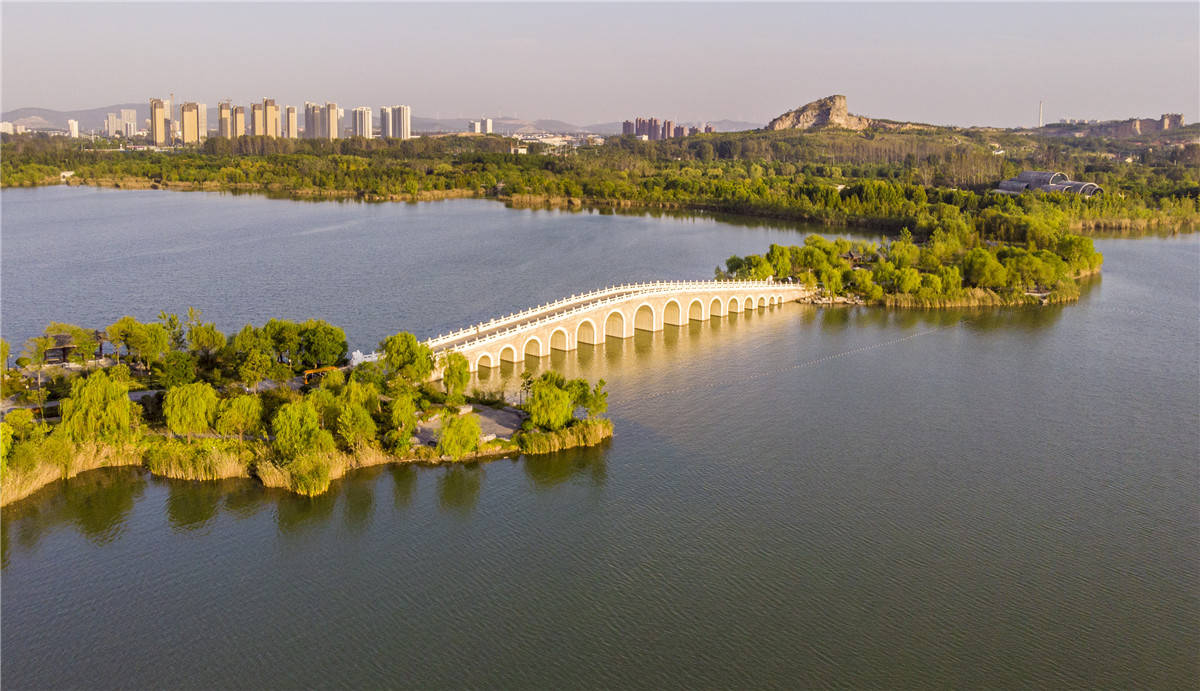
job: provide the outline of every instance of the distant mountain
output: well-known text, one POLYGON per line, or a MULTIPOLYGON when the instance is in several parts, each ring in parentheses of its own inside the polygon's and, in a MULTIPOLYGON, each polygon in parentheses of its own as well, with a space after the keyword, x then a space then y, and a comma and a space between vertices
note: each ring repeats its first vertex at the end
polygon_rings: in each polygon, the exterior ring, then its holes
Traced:
POLYGON ((918 123, 902 122, 872 118, 850 114, 847 108, 847 101, 845 95, 832 95, 806 104, 800 107, 782 114, 767 124, 766 130, 838 128, 859 131, 868 129, 885 130, 932 130, 935 126, 918 123))

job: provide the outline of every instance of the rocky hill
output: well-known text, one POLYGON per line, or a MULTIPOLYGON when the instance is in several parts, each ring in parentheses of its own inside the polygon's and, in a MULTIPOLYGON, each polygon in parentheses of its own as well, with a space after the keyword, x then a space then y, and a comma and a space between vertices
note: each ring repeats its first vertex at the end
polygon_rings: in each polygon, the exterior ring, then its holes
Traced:
POLYGON ((923 130, 934 129, 932 125, 876 119, 850 114, 847 108, 845 95, 833 95, 812 102, 781 115, 770 122, 764 129, 769 130, 838 128, 856 131, 870 129, 896 131, 903 130, 923 130))

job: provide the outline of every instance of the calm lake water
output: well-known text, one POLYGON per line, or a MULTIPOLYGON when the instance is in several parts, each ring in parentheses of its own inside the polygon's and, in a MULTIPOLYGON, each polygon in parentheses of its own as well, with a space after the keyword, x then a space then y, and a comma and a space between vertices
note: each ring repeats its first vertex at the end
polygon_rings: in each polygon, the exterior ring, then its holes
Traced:
MULTIPOLYGON (((1107 263, 1076 305, 1035 309, 915 312, 789 306, 558 354, 541 365, 608 381, 616 437, 604 448, 450 468, 393 467, 359 471, 313 501, 239 481, 203 484, 160 480, 130 469, 94 472, 49 488, 1 513, 0 671, 5 687, 684 687, 1054 687, 1195 688, 1200 669, 1200 236, 1098 241, 1107 263)), ((146 319, 195 304, 227 331, 272 316, 329 319, 363 350, 401 327, 424 336, 603 284, 657 278, 706 278, 724 257, 802 241, 803 229, 729 224, 706 219, 515 211, 480 200, 411 205, 314 204, 206 194, 51 188, 3 191, 2 333, 16 343, 54 319, 104 326, 125 312, 146 319)), ((482 383, 497 387, 517 373, 507 368, 482 383)))

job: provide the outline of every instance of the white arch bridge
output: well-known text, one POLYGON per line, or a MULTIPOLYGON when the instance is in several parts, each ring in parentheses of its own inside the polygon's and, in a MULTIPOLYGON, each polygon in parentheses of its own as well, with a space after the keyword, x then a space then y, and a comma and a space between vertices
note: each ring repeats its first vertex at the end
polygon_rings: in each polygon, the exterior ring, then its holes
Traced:
POLYGON ((755 310, 814 297, 815 290, 796 284, 767 281, 662 281, 617 286, 573 296, 433 338, 425 342, 437 356, 453 351, 464 354, 473 372, 482 367, 496 367, 502 362, 522 362, 527 356, 546 357, 553 350, 572 351, 582 344, 603 344, 606 338, 631 338, 635 330, 660 331, 666 326, 683 326, 692 321, 704 321, 729 314, 755 310))

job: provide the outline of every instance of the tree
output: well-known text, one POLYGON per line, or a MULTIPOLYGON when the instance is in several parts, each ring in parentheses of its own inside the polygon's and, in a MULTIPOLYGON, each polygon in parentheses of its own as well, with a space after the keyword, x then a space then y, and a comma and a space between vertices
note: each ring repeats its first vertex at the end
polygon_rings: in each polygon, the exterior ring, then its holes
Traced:
POLYGON ((969 251, 963 259, 963 275, 966 282, 979 287, 996 289, 1005 287, 1008 278, 1007 271, 994 255, 982 248, 976 247, 969 251))
POLYGON ((186 349, 187 344, 184 327, 178 315, 173 313, 168 313, 164 311, 160 311, 158 316, 159 320, 168 333, 170 346, 171 350, 182 350, 186 349))
POLYGON ((339 437, 347 448, 352 450, 358 446, 374 441, 377 435, 377 427, 370 414, 363 406, 351 403, 344 406, 337 420, 337 431, 339 437))
POLYGON ((300 360, 305 365, 312 368, 337 364, 344 359, 348 348, 346 338, 343 330, 322 320, 310 320, 302 324, 299 331, 300 360))
POLYGON ((136 407, 128 397, 128 388, 124 383, 111 380, 102 370, 87 377, 81 377, 73 382, 70 396, 61 402, 62 421, 58 430, 74 442, 102 441, 120 443, 131 440, 134 436, 137 419, 136 407))
POLYGON ((599 379, 592 389, 583 405, 590 419, 607 411, 607 402, 608 392, 604 390, 606 383, 604 379, 599 379))
POLYGON ((463 395, 470 378, 469 363, 465 356, 457 352, 449 352, 442 359, 443 372, 442 377, 447 396, 447 403, 451 405, 461 405, 465 400, 463 395))
POLYGON ((37 395, 39 406, 39 417, 44 419, 44 411, 42 407, 46 393, 42 387, 42 374, 46 361, 48 352, 54 345, 54 338, 44 337, 33 337, 27 340, 22 353, 22 357, 26 358, 35 369, 37 374, 37 395))
POLYGON ((187 331, 189 350, 202 357, 210 357, 226 345, 227 340, 225 334, 218 329, 214 323, 190 324, 187 331))
POLYGON ((843 288, 842 275, 839 270, 831 268, 826 268, 819 271, 820 282, 827 297, 832 297, 841 294, 843 288))
POLYGON ((433 360, 431 351, 427 346, 419 342, 414 335, 408 332, 400 332, 381 341, 379 347, 384 359, 390 370, 398 373, 409 381, 417 383, 424 381, 431 374, 433 367, 433 360))
POLYGON ((525 407, 534 425, 553 431, 561 428, 571 420, 573 411, 572 398, 569 393, 552 382, 544 379, 540 379, 533 382, 525 407))
POLYGON ((260 347, 253 347, 244 357, 238 368, 238 376, 243 383, 251 389, 255 389, 258 384, 269 377, 274 363, 269 353, 260 347))
POLYGON ((437 452, 443 456, 448 456, 455 460, 459 460, 468 453, 478 449, 481 430, 478 416, 472 413, 464 415, 457 415, 448 411, 443 417, 443 422, 438 434, 437 452))
POLYGON ((10 354, 10 345, 6 339, 0 338, 0 370, 8 370, 8 361, 10 354))
POLYGON ((895 279, 895 291, 898 293, 907 294, 915 292, 921 285, 921 274, 914 268, 906 267, 898 270, 895 279))
POLYGON ((191 383, 196 380, 196 365, 195 360, 189 353, 180 351, 170 351, 165 358, 161 377, 160 378, 162 386, 167 389, 191 383))
POLYGON ((300 342, 300 328, 298 324, 287 320, 270 319, 263 328, 265 335, 270 338, 277 362, 284 362, 295 365, 299 358, 300 342))
POLYGON ((217 431, 223 435, 236 434, 241 443, 244 434, 257 432, 261 428, 263 407, 260 398, 254 395, 243 395, 222 401, 216 424, 217 431))
POLYGON ((176 435, 186 436, 190 442, 194 434, 201 434, 211 431, 215 419, 218 406, 218 395, 211 385, 203 382, 198 382, 175 387, 167 391, 164 400, 163 411, 168 429, 176 435))
POLYGON ((278 456, 287 463, 309 452, 317 452, 334 450, 333 436, 327 431, 320 428, 318 412, 308 400, 281 405, 271 424, 274 439, 273 446, 278 456))
POLYGON ((385 439, 393 450, 402 451, 408 448, 411 437, 415 434, 417 427, 417 409, 412 394, 401 394, 394 397, 391 403, 389 414, 392 429, 385 439))
POLYGON ((57 335, 67 335, 71 344, 75 346, 71 351, 68 357, 73 362, 80 365, 84 365, 94 359, 97 350, 99 346, 99 341, 92 330, 83 328, 76 325, 56 322, 52 322, 45 328, 44 335, 50 337, 57 335))

